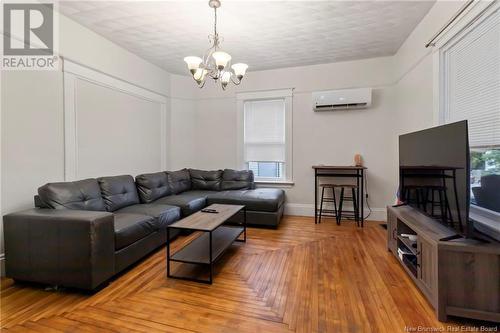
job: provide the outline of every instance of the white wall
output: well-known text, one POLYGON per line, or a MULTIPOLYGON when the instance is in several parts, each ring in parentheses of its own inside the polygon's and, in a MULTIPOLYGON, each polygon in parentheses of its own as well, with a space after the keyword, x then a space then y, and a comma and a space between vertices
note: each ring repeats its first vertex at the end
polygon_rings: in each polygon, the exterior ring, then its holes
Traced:
POLYGON ((88 29, 60 14, 59 33, 60 40, 59 45, 59 51, 62 56, 76 62, 93 68, 104 73, 132 83, 160 94, 167 95, 170 89, 170 74, 164 70, 115 44, 88 29))
POLYGON ((434 34, 464 5, 464 1, 437 1, 428 13, 410 35, 400 48, 394 58, 394 64, 396 72, 396 88, 399 129, 398 134, 409 132, 437 124, 437 111, 435 107, 435 101, 438 97, 436 83, 434 79, 437 69, 432 55, 438 50, 431 47, 425 49, 425 45, 434 34))
POLYGON ((171 75, 170 106, 171 123, 170 132, 170 144, 171 142, 170 157, 171 161, 170 166, 171 170, 181 169, 187 167, 195 167, 196 161, 197 125, 197 108, 198 88, 194 85, 194 81, 187 76, 171 75))
MULTIPOLYGON (((11 212, 33 207, 33 196, 39 186, 47 182, 62 181, 64 177, 64 129, 63 106, 63 75, 61 70, 57 71, 2 71, 1 82, 1 210, 2 216, 11 212)), ((64 57, 120 79, 163 95, 167 95, 170 89, 170 74, 156 66, 151 64, 65 17, 60 14, 60 54, 64 57)), ((0 259, 3 263, 3 234, 0 234, 0 259)))
POLYGON ((161 151, 162 108, 160 104, 126 93, 83 80, 77 80, 75 87, 78 96, 74 104, 78 120, 76 125, 77 141, 77 174, 75 178, 80 179, 109 175, 126 174, 134 175, 161 170, 161 151))
MULTIPOLYGON (((395 56, 365 60, 256 72, 251 71, 239 89, 231 88, 225 93, 209 85, 200 91, 190 78, 168 73, 61 15, 60 20, 60 52, 62 56, 112 76, 164 95, 172 97, 168 100, 171 117, 169 136, 171 144, 167 159, 171 169, 190 167, 211 169, 215 168, 236 167, 236 109, 235 92, 288 88, 295 87, 293 119, 294 186, 286 189, 289 204, 288 212, 311 215, 313 198, 311 165, 319 163, 330 164, 351 164, 354 153, 361 153, 364 157, 368 171, 369 202, 376 210, 375 218, 383 218, 385 205, 392 202, 397 181, 397 134, 432 125, 435 117, 432 111, 434 98, 433 77, 434 70, 431 51, 424 48, 425 42, 456 12, 463 2, 438 1, 402 46, 395 56), (363 87, 374 87, 373 108, 366 110, 329 113, 312 113, 309 93, 315 90, 363 87)), ((64 180, 63 76, 61 71, 38 72, 1 72, 1 215, 32 206, 32 197, 37 187, 46 182, 64 180)), ((1 237, 0 249, 4 249, 1 237)))
MULTIPOLYGON (((238 167, 236 153, 236 106, 235 93, 239 91, 253 91, 286 88, 295 88, 293 106, 293 186, 284 188, 287 193, 288 213, 312 215, 313 211, 313 174, 311 166, 317 163, 343 165, 351 164, 354 153, 362 153, 368 170, 368 186, 369 202, 374 210, 373 219, 385 219, 385 205, 393 203, 397 184, 397 141, 400 134, 431 126, 436 122, 434 107, 435 96, 433 50, 425 48, 425 44, 465 2, 461 1, 438 1, 412 33, 394 56, 390 57, 257 72, 250 71, 241 86, 229 88, 226 92, 208 82, 206 87, 198 91, 193 81, 183 76, 172 76, 172 89, 179 85, 185 90, 191 91, 186 83, 195 89, 189 101, 189 111, 182 110, 185 105, 172 105, 172 112, 177 115, 176 121, 188 123, 194 134, 187 136, 185 132, 176 139, 175 132, 172 141, 182 142, 184 146, 194 147, 193 151, 185 161, 196 168, 211 169, 230 167, 238 167), (354 87, 373 87, 373 107, 367 110, 343 112, 312 113, 310 92, 318 90, 352 88, 354 87)), ((179 153, 184 159, 187 153, 179 153)))
MULTIPOLYGON (((251 72, 239 88, 231 88, 225 92, 210 82, 195 95, 197 99, 195 117, 195 134, 189 138, 184 137, 178 140, 195 148, 193 166, 201 169, 237 168, 236 92, 290 88, 294 88, 293 107, 293 186, 285 188, 287 192, 288 212, 296 214, 312 214, 314 198, 312 164, 351 165, 355 153, 363 154, 368 171, 369 201, 376 211, 375 218, 382 219, 385 204, 392 202, 396 186, 397 172, 394 152, 396 145, 394 129, 395 99, 393 86, 394 78, 392 66, 392 56, 365 60, 255 72, 251 72), (317 90, 351 88, 356 87, 373 87, 373 107, 367 110, 316 113, 312 111, 311 92, 317 90)), ((172 88, 179 84, 185 84, 184 77, 173 77, 172 88)), ((193 120, 193 112, 185 112, 185 119, 193 120)), ((183 110, 176 110, 174 106, 171 113, 180 115, 183 110)), ((190 86, 195 87, 195 83, 189 80, 190 86)))

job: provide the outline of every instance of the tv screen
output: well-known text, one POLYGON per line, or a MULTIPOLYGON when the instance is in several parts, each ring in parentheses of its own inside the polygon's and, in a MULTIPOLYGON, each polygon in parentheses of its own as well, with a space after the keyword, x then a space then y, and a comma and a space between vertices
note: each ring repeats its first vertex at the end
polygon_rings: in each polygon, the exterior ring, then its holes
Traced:
POLYGON ((461 121, 399 136, 399 148, 400 176, 399 199, 405 203, 436 219, 445 225, 455 229, 457 233, 467 236, 471 236, 472 232, 469 222, 470 187, 469 175, 469 151, 467 121, 461 121))

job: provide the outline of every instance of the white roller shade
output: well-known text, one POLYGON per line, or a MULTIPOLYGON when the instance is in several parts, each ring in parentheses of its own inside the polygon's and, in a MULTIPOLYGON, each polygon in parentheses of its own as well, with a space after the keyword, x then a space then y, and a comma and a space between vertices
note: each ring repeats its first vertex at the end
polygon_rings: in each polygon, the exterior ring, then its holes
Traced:
POLYGON ((285 99, 274 99, 272 100, 265 100, 245 101, 244 106, 244 134, 245 156, 245 161, 254 161, 285 162, 285 99))
POLYGON ((285 153, 284 144, 246 144, 246 156, 245 160, 248 161, 281 162, 285 162, 285 153))
POLYGON ((500 12, 497 10, 472 30, 452 41, 452 45, 443 51, 444 69, 444 85, 445 107, 444 119, 446 123, 467 119, 469 126, 469 139, 471 147, 491 146, 500 145, 500 12))

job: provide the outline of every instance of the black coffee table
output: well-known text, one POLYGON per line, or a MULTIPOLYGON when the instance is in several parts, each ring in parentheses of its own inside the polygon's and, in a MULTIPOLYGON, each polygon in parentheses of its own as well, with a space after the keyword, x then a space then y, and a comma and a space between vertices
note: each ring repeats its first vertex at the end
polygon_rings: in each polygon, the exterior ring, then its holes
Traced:
POLYGON ((174 254, 170 255, 170 241, 167 242, 167 277, 205 283, 212 284, 213 280, 213 270, 214 264, 231 245, 235 241, 246 242, 246 207, 242 205, 213 204, 206 208, 217 210, 218 213, 207 213, 200 211, 172 224, 167 227, 167 239, 170 240, 170 229, 181 229, 193 231, 199 231, 203 234, 192 241, 179 250, 174 254), (210 270, 209 280, 205 280, 189 277, 175 276, 171 274, 170 265, 171 261, 198 265, 209 266, 210 270), (237 214, 243 210, 243 223, 240 225, 224 225, 229 219, 237 214), (243 239, 238 238, 243 234, 243 239))

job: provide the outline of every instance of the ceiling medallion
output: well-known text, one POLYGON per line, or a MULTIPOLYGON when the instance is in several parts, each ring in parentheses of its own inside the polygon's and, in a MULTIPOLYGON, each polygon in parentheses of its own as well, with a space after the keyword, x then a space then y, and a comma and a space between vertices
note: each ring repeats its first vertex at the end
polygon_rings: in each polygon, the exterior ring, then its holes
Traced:
POLYGON ((184 59, 193 78, 201 89, 203 87, 208 77, 220 82, 222 89, 225 90, 228 84, 231 82, 236 85, 240 84, 246 72, 248 65, 243 63, 237 63, 230 66, 231 56, 227 53, 220 50, 220 44, 223 39, 218 35, 217 28, 217 10, 221 5, 220 0, 209 0, 209 7, 214 8, 214 33, 208 36, 211 46, 202 58, 194 56, 185 57, 184 59))

